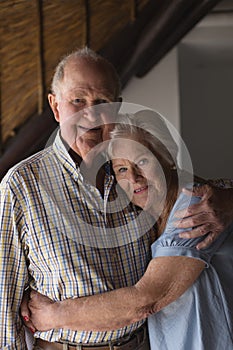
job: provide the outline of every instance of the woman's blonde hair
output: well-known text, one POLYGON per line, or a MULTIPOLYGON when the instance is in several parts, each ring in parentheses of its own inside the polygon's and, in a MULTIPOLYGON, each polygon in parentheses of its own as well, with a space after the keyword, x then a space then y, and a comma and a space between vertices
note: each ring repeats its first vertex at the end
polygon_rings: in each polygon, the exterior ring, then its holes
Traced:
POLYGON ((112 158, 114 152, 113 147, 116 139, 123 138, 127 138, 133 136, 145 143, 152 152, 161 159, 162 158, 169 166, 173 167, 177 167, 177 161, 178 147, 171 134, 165 122, 161 116, 155 112, 151 110, 142 110, 133 114, 123 114, 118 116, 117 122, 111 134, 111 139, 109 144, 108 153, 109 157, 112 158))

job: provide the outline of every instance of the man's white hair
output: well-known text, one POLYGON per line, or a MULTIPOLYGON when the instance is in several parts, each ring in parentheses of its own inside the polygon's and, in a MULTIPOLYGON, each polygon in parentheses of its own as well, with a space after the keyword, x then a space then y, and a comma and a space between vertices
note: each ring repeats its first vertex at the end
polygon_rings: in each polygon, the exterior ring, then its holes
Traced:
POLYGON ((121 92, 121 86, 120 79, 118 75, 114 66, 106 59, 91 49, 87 47, 85 47, 76 50, 64 56, 58 64, 55 70, 51 85, 51 92, 55 94, 59 93, 59 83, 63 80, 64 76, 64 71, 65 67, 70 60, 81 58, 84 58, 91 61, 103 63, 106 67, 111 73, 112 74, 112 78, 115 84, 116 93, 116 97, 120 97, 119 96, 121 92))

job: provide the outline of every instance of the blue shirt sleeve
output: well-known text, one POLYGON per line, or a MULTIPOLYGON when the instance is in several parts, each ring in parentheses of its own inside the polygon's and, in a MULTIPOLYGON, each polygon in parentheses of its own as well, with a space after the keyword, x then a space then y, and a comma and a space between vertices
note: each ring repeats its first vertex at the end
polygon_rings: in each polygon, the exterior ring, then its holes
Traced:
POLYGON ((230 230, 227 230, 220 234, 218 238, 208 247, 204 249, 200 250, 196 250, 196 245, 203 240, 205 236, 200 237, 191 239, 180 238, 179 235, 183 230, 183 229, 178 228, 174 225, 181 219, 177 219, 174 215, 177 210, 181 210, 187 208, 191 205, 199 202, 201 198, 193 196, 189 196, 183 193, 181 193, 174 206, 170 214, 164 231, 160 237, 152 244, 152 257, 171 256, 184 256, 203 260, 208 268, 212 256, 220 246, 229 234, 230 230))

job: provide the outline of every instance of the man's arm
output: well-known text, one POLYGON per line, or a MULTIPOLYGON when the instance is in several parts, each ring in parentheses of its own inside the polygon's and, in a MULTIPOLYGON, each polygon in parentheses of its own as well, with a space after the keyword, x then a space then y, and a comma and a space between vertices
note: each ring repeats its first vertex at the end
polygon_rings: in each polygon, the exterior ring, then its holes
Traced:
POLYGON ((190 206, 188 210, 182 210, 176 213, 176 217, 181 219, 177 227, 182 228, 186 231, 179 235, 184 238, 192 238, 207 235, 205 239, 197 245, 197 249, 202 249, 208 246, 230 225, 233 220, 233 180, 221 180, 209 180, 207 184, 199 187, 195 187, 193 191, 185 190, 183 191, 187 194, 201 197, 201 201, 197 204, 190 206), (195 229, 188 231, 185 230, 191 227, 195 229))
POLYGON ((0 276, 1 286, 0 309, 1 320, 0 325, 0 349, 18 349, 23 350, 27 348, 25 342, 23 325, 19 313, 20 304, 24 287, 27 281, 27 268, 23 249, 20 240, 19 227, 23 228, 23 215, 16 199, 9 187, 2 182, 0 189, 1 196, 0 219, 0 276))

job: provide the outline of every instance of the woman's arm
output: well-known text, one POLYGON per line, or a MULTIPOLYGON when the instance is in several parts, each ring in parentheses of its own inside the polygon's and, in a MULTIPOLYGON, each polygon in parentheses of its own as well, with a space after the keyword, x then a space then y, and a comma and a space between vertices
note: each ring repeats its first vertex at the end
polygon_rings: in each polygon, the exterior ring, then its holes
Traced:
POLYGON ((92 296, 73 299, 68 299, 61 302, 54 302, 33 291, 29 302, 29 306, 31 313, 31 321, 38 330, 47 330, 53 328, 61 328, 77 330, 84 330, 103 331, 117 329, 147 317, 151 314, 156 312, 181 296, 193 283, 200 274, 204 267, 204 262, 198 259, 180 256, 170 257, 159 257, 152 259, 144 275, 136 285, 92 296))
MULTIPOLYGON (((85 297, 77 299, 70 299, 56 303, 44 297, 33 292, 30 303, 31 313, 31 320, 27 323, 29 326, 32 319, 37 329, 44 330, 52 328, 63 328, 87 330, 103 330, 116 329, 133 322, 146 317, 152 313, 157 311, 171 302, 175 300, 188 289, 199 275, 204 267, 204 262, 200 260, 188 257, 174 256, 168 257, 157 257, 151 261, 144 275, 138 283, 134 286, 113 291, 89 297, 85 297)), ((28 310, 25 306, 22 315, 30 316, 28 310)))

